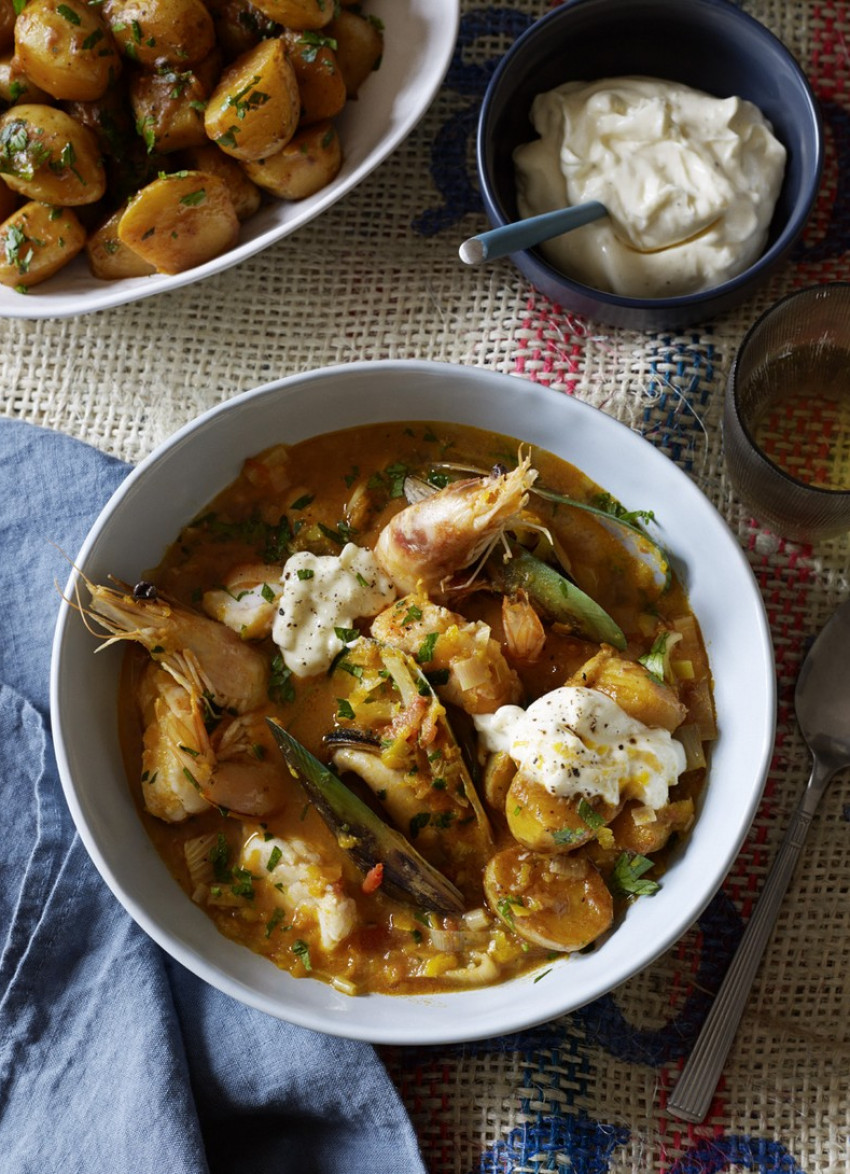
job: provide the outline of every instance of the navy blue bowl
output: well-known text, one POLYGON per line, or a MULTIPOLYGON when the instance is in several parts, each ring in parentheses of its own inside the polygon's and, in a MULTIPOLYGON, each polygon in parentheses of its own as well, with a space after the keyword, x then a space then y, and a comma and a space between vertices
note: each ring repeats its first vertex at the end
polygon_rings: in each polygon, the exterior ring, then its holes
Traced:
POLYGON ((785 177, 763 255, 742 274, 704 292, 665 298, 631 298, 595 289, 566 277, 533 248, 512 255, 513 262, 536 288, 564 308, 608 324, 642 330, 672 329, 711 318, 742 302, 784 261, 803 231, 818 192, 823 162, 823 132, 819 108, 806 76, 789 50, 765 27, 727 0, 570 0, 540 19, 518 38, 498 66, 487 89, 480 114, 477 141, 478 172, 485 209, 494 228, 518 219, 512 151, 536 136, 528 114, 535 96, 567 81, 638 75, 674 80, 719 97, 739 96, 760 107, 788 152, 785 177))

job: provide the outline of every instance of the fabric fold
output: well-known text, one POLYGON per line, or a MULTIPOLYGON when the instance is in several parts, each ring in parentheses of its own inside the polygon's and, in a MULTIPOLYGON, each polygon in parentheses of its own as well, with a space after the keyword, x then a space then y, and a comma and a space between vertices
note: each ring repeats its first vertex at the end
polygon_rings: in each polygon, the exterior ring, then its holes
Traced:
POLYGON ((340 1173, 362 1170, 424 1172, 414 1132, 397 1092, 372 1047, 299 1028, 233 1001, 174 962, 131 920, 96 871, 74 829, 61 789, 47 724, 50 651, 60 597, 58 587, 99 510, 129 470, 126 465, 66 436, 11 420, 0 420, 0 588, 4 602, 0 631, 0 790, 4 834, 0 857, 0 1146, 4 1168, 25 1174, 56 1168, 93 1174, 165 1168, 171 1174, 340 1173))

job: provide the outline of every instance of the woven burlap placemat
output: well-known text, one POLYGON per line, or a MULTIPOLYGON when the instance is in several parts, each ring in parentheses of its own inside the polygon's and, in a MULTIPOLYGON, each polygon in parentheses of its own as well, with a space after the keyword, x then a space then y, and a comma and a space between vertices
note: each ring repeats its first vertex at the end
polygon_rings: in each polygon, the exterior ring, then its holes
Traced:
POLYGON ((709 1116, 702 1126, 684 1126, 663 1108, 755 900, 808 772, 808 756, 793 718, 793 687, 807 642, 848 592, 848 538, 810 546, 786 542, 758 524, 732 493, 723 464, 720 419, 725 380, 737 345, 761 309, 792 288, 846 277, 850 227, 847 178, 850 161, 850 13, 846 4, 796 0, 750 0, 742 6, 774 31, 805 65, 822 106, 827 134, 826 167, 816 213, 791 262, 745 307, 718 320, 676 334, 617 331, 565 313, 531 289, 507 261, 469 270, 457 258, 458 241, 485 226, 474 175, 473 138, 478 105, 494 65, 518 33, 550 6, 542 0, 476 4, 463 0, 460 42, 448 76, 429 112, 404 144, 352 194, 298 233, 232 271, 170 294, 75 320, 0 322, 0 412, 71 434, 135 463, 191 417, 241 391, 287 374, 356 359, 427 358, 489 368, 529 379, 597 406, 642 434, 683 468, 721 511, 746 551, 764 597, 775 645, 779 698, 777 743, 763 803, 727 881, 696 927, 652 966, 602 1001, 530 1032, 457 1047, 385 1049, 384 1056, 410 1111, 432 1174, 563 1171, 692 1174, 722 1170, 822 1174, 850 1170, 850 903, 850 780, 838 775, 815 819, 709 1116))

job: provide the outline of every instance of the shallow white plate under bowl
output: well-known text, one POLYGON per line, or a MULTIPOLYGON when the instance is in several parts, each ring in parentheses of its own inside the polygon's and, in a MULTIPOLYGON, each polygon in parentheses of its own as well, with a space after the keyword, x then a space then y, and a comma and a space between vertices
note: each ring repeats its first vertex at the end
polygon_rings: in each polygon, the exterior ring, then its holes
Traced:
POLYGON ((447 71, 456 41, 459 22, 459 0, 369 0, 368 11, 384 23, 385 48, 380 68, 366 80, 356 100, 349 103, 336 122, 343 145, 344 163, 336 179, 312 197, 297 202, 271 201, 241 227, 239 242, 234 248, 204 264, 177 275, 164 274, 107 282, 92 277, 84 253, 53 277, 25 295, 0 285, 0 316, 30 319, 71 317, 124 304, 193 283, 238 264, 293 233, 332 206, 371 173, 407 137, 429 107, 447 71))
MULTIPOLYGON (((455 1042, 513 1032, 549 1020, 607 993, 653 961, 691 926, 723 882, 755 814, 773 745, 775 694, 772 648, 761 595, 741 549, 721 517, 686 474, 635 432, 591 406, 509 375, 438 363, 385 361, 353 364, 294 376, 235 397, 184 427, 130 474, 97 519, 75 562, 92 580, 103 581, 110 573, 131 582, 159 560, 182 526, 238 475, 243 459, 277 442, 294 442, 328 430, 390 420, 429 420, 481 425, 543 447, 578 466, 629 508, 654 509, 659 523, 656 536, 671 551, 704 635, 713 672, 719 734, 694 831, 671 865, 656 896, 638 899, 614 933, 595 952, 558 959, 540 982, 530 975, 490 988, 429 996, 346 996, 315 980, 298 980, 219 934, 210 920, 180 890, 151 844, 134 808, 121 757, 116 720, 116 693, 122 653, 119 647, 94 654, 95 642, 67 603, 61 607, 54 643, 51 695, 54 735, 63 787, 81 837, 106 882, 139 925, 182 964, 224 992, 275 1016, 332 1034, 390 1044, 455 1042)), ((73 597, 73 573, 65 594, 73 597)))

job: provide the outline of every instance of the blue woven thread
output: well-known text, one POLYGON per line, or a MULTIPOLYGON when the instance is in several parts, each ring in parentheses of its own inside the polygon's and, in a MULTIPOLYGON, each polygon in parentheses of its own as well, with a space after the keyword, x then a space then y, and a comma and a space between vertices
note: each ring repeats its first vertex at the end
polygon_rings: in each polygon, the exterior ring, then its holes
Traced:
POLYGON ((604 996, 574 1013, 574 1019, 584 1027, 588 1042, 603 1048, 611 1055, 627 1062, 644 1064, 656 1067, 689 1054, 741 937, 743 925, 739 912, 731 900, 721 891, 711 902, 699 920, 702 937, 700 956, 696 977, 678 1013, 662 1025, 650 1030, 639 1029, 628 1023, 612 995, 604 996))
POLYGON ((608 1174, 611 1155, 616 1148, 628 1142, 631 1133, 625 1128, 601 1123, 592 1119, 582 1110, 573 1115, 540 1115, 535 1121, 523 1124, 512 1130, 506 1139, 498 1141, 481 1159, 477 1174, 506 1174, 518 1168, 531 1169, 537 1172, 556 1171, 560 1174, 567 1168, 574 1174, 608 1174))
POLYGON ((703 413, 707 405, 714 376, 714 346, 695 335, 688 341, 660 335, 655 344, 655 352, 650 364, 650 382, 646 392, 648 401, 643 413, 643 436, 667 451, 687 472, 693 468, 693 458, 699 436, 704 432, 703 413), (662 369, 670 367, 672 372, 662 369))
POLYGON ((688 1150, 670 1169, 670 1174, 717 1174, 733 1166, 741 1167, 764 1174, 805 1174, 784 1146, 774 1141, 742 1135, 729 1135, 700 1140, 698 1144, 688 1150))
POLYGON ((413 230, 424 236, 432 236, 444 229, 453 227, 468 213, 482 211, 482 202, 474 175, 470 173, 469 146, 475 135, 481 103, 488 84, 500 60, 501 54, 482 63, 467 63, 464 59, 465 52, 482 37, 504 38, 508 44, 533 23, 533 17, 516 9, 508 8, 486 8, 467 13, 461 19, 458 40, 446 78, 445 87, 472 101, 459 109, 444 122, 432 141, 430 173, 444 203, 425 210, 411 222, 413 230))

